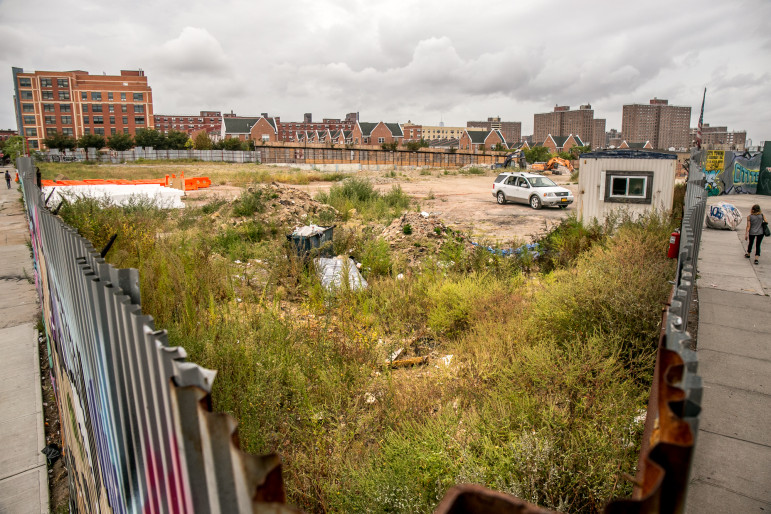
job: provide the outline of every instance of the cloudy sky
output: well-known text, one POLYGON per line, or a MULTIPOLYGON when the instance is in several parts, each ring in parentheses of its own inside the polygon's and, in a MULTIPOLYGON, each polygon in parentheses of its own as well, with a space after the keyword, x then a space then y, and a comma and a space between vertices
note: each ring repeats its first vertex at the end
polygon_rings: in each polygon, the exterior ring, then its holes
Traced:
POLYGON ((0 91, 0 128, 15 128, 11 66, 23 67, 25 71, 82 69, 94 74, 117 74, 122 69, 144 69, 153 90, 156 114, 194 114, 201 110, 234 111, 241 116, 268 112, 287 121, 301 121, 304 112, 313 112, 314 120, 359 111, 362 120, 456 125, 493 116, 523 123, 523 135, 532 133, 534 113, 550 111, 556 105, 593 104, 595 116, 607 118, 607 128, 620 128, 623 103, 647 103, 653 96, 692 107, 692 127, 697 123, 703 87, 707 87, 705 122, 745 131, 755 144, 771 137, 771 1, 649 0, 645 2, 497 0, 481 3, 451 0, 211 0, 118 2, 107 0, 0 0, 0 91))

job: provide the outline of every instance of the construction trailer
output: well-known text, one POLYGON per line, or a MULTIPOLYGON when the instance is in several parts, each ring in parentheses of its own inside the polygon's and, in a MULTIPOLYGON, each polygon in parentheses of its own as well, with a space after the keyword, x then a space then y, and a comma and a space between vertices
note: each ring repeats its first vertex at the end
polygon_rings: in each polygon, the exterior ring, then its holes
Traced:
POLYGON ((673 203, 676 161, 677 155, 673 152, 625 150, 609 150, 585 153, 580 156, 580 169, 576 207, 579 218, 587 223, 595 219, 601 222, 611 213, 622 211, 636 217, 651 210, 666 211, 671 210, 673 203))

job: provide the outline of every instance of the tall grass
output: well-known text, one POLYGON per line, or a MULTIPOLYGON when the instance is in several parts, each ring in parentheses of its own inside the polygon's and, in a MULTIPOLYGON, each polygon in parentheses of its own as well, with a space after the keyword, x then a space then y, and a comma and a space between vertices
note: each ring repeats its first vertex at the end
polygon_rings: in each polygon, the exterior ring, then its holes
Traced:
MULTIPOLYGON (((239 436, 246 451, 281 453, 289 501, 308 512, 431 512, 450 486, 459 482, 479 483, 564 512, 599 512, 608 499, 632 492, 622 474, 633 475, 642 431, 639 415, 645 409, 662 304, 666 299, 673 267, 664 250, 671 227, 668 219, 651 216, 607 230, 570 220, 547 238, 552 272, 528 273, 524 262, 457 245, 398 280, 393 274, 400 258, 375 233, 347 228, 336 231, 335 249, 356 255, 369 279, 368 290, 324 292, 312 268, 287 253, 282 233, 253 222, 220 226, 207 214, 225 207, 215 204, 173 215, 145 208, 119 209, 90 200, 64 207, 60 213, 98 246, 118 227, 132 227, 137 237, 120 237, 108 261, 140 268, 143 309, 169 332, 170 343, 184 346, 194 361, 219 371, 213 390, 213 408, 231 413, 240 421, 239 436), (385 359, 398 348, 406 355, 430 355, 429 365, 413 369, 390 369, 385 359), (253 259, 247 263, 233 263, 238 256, 253 259), (452 355, 449 366, 437 358, 452 355)), ((368 182, 346 179, 322 198, 339 210, 355 209, 368 219, 382 219, 408 204, 402 191, 380 194, 368 182)))
POLYGON ((331 205, 346 217, 350 215, 351 210, 355 210, 364 220, 375 220, 384 221, 388 223, 401 214, 410 204, 410 197, 396 184, 387 193, 383 194, 374 189, 372 182, 367 179, 352 177, 332 186, 328 192, 321 192, 316 196, 316 200, 331 205))

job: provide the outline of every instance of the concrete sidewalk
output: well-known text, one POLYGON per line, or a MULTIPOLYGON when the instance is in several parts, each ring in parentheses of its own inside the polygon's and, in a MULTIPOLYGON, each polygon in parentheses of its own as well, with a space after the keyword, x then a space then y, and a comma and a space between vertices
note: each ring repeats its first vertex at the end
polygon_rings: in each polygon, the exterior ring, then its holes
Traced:
POLYGON ((697 269, 698 277, 699 317, 697 341, 700 372, 704 387, 700 425, 691 474, 686 511, 691 514, 771 512, 771 296, 771 238, 765 240, 759 266, 743 256, 747 246, 744 238, 746 219, 752 204, 758 203, 771 220, 771 196, 736 195, 708 199, 709 206, 721 201, 735 204, 746 218, 737 232, 704 229, 697 269))
POLYGON ((15 183, 9 191, 4 181, 0 185, 0 356, 0 439, 3 449, 0 455, 0 512, 27 513, 48 513, 48 476, 45 456, 41 452, 45 444, 37 335, 35 328, 38 310, 38 299, 32 280, 33 266, 27 242, 29 236, 28 225, 20 202, 21 194, 15 183))

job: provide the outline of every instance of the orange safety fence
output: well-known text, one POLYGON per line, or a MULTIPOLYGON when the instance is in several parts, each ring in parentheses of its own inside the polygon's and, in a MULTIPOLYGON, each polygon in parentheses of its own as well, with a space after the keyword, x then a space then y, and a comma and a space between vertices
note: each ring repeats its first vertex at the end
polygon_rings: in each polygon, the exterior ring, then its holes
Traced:
MULTIPOLYGON (((169 187, 172 179, 176 178, 176 175, 166 176, 164 178, 156 179, 140 179, 136 180, 120 179, 94 179, 72 180, 42 180, 40 184, 44 187, 57 187, 87 185, 142 185, 151 184, 169 187)), ((200 177, 184 178, 184 172, 180 176, 184 181, 185 187, 185 191, 192 191, 207 188, 211 185, 211 180, 207 177, 200 177)))

